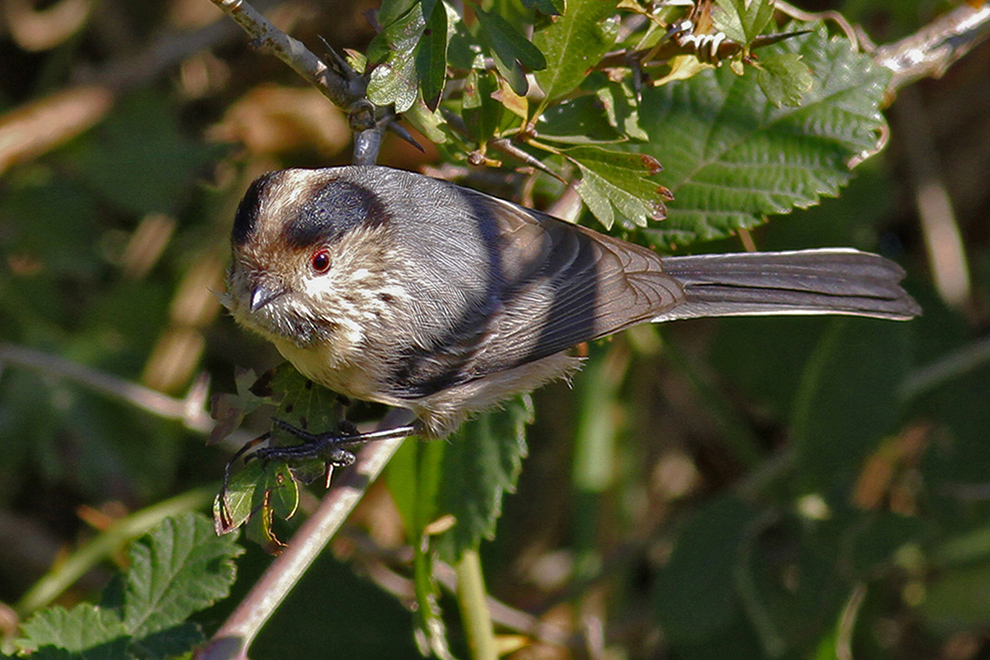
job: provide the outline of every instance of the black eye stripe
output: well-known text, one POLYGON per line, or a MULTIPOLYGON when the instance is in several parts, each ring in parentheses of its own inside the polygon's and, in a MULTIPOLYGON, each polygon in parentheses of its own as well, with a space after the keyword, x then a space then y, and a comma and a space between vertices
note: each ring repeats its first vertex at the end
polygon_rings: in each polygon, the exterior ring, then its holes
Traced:
POLYGON ((296 249, 309 247, 319 243, 327 245, 334 243, 347 232, 361 225, 375 226, 391 221, 391 216, 377 195, 369 189, 354 183, 336 179, 327 183, 302 204, 289 222, 283 227, 283 235, 287 244, 296 249))

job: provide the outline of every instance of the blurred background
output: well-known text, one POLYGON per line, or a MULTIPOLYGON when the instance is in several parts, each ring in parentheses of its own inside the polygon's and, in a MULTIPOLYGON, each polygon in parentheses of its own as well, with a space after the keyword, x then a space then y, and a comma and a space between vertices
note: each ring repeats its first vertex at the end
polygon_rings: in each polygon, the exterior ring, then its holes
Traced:
MULTIPOLYGON (((855 648, 857 658, 990 658, 990 216, 990 44, 983 44, 944 74, 903 89, 885 112, 891 128, 888 148, 862 164, 840 197, 771 221, 752 234, 758 249, 851 246, 880 252, 902 264, 925 316, 909 323, 799 318, 695 321, 638 329, 589 348, 590 362, 575 382, 541 390, 518 493, 506 498, 497 538, 482 549, 490 593, 516 610, 497 615, 509 631, 517 613, 549 628, 516 658, 831 657, 821 649, 855 648)), ((251 179, 273 168, 349 163, 350 134, 345 117, 277 60, 249 48, 245 34, 206 0, 131 2, 124 0, 0 0, 0 602, 13 607, 52 566, 115 520, 179 494, 216 488, 232 448, 205 446, 207 420, 191 408, 210 392, 233 392, 236 366, 264 370, 280 362, 271 346, 235 327, 218 302, 228 257, 228 236, 235 207, 251 179)), ((382 484, 370 492, 346 530, 259 638, 255 657, 415 657, 400 520, 382 484)), ((375 33, 366 15, 373 0, 266 2, 274 22, 319 53, 319 36, 336 48, 362 51, 375 33)), ((838 10, 880 45, 911 34, 957 4, 932 0, 800 2, 805 11, 838 10)), ((379 163, 436 172, 442 156, 388 136, 379 163)), ((59 598, 66 604, 98 594, 114 568, 111 556, 59 598)), ((239 562, 242 593, 271 559, 254 546, 239 562)), ((701 251, 743 250, 736 240, 689 247, 701 251)), ((201 616, 207 629, 222 621, 227 603, 201 616)), ((17 615, 7 607, 0 622, 9 635, 17 615)))

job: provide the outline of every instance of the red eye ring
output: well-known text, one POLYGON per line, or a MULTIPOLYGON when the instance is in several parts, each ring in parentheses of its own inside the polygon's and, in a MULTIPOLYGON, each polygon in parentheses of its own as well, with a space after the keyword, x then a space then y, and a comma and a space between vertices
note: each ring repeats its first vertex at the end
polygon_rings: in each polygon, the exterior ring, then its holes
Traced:
POLYGON ((324 274, 330 269, 331 261, 329 251, 326 249, 321 249, 313 253, 311 260, 311 266, 314 271, 319 274, 324 274))

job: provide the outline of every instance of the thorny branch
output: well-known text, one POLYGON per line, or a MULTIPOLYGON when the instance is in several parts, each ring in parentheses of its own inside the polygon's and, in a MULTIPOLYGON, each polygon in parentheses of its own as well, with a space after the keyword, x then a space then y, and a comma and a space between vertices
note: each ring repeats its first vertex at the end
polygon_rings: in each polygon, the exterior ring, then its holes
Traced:
POLYGON ((253 38, 253 44, 279 58, 322 93, 332 102, 347 113, 351 128, 355 135, 354 164, 368 165, 376 162, 384 131, 388 128, 418 148, 423 149, 396 121, 397 117, 392 109, 375 106, 366 97, 367 78, 354 71, 346 61, 332 50, 328 50, 330 66, 314 54, 301 42, 289 36, 276 27, 245 0, 210 0, 225 12, 253 38))
MULTIPOLYGON (((291 37, 276 27, 250 4, 242 0, 210 0, 243 28, 253 38, 253 44, 277 57, 289 66, 305 80, 317 88, 333 103, 350 114, 355 105, 365 100, 366 81, 342 61, 335 61, 335 67, 330 67, 314 54, 301 42, 291 37)), ((364 112, 352 115, 352 121, 361 121, 355 128, 361 130, 372 128, 375 124, 373 113, 364 112)))

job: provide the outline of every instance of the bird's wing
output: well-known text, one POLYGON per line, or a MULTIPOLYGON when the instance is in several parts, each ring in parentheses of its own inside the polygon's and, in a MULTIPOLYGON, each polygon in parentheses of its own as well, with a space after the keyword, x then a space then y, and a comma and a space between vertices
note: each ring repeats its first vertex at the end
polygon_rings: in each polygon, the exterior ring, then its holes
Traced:
POLYGON ((456 386, 524 365, 560 352, 578 343, 609 335, 635 323, 651 319, 683 302, 683 291, 675 279, 661 272, 661 258, 652 251, 478 192, 459 188, 457 199, 462 207, 448 212, 464 212, 467 217, 454 220, 442 214, 422 213, 436 239, 425 247, 443 279, 430 282, 434 295, 424 297, 445 302, 443 307, 421 309, 422 315, 440 318, 452 308, 459 312, 423 339, 406 347, 387 380, 390 395, 403 399, 419 399, 456 386), (462 248, 473 240, 484 249, 478 254, 462 248), (474 232, 471 241, 454 233, 474 232), (451 305, 450 301, 461 298, 469 301, 451 305), (468 264, 459 263, 466 258, 479 260, 468 264))
POLYGON ((499 249, 503 279, 499 292, 500 311, 475 359, 474 370, 481 374, 507 369, 557 353, 578 343, 606 336, 636 323, 650 319, 683 301, 683 292, 677 281, 661 272, 661 258, 649 250, 492 197, 484 196, 498 227, 499 249))

